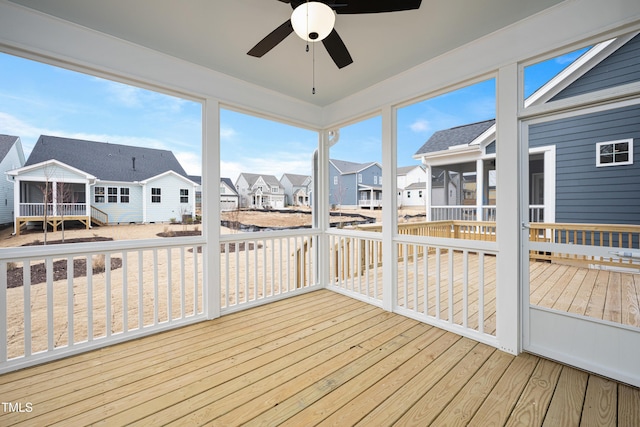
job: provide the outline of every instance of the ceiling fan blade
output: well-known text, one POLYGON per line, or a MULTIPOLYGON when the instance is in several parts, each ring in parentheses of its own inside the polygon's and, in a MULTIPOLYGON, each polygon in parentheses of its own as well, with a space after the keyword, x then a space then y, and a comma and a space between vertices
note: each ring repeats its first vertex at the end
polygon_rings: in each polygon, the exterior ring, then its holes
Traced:
POLYGON ((342 68, 352 63, 353 60, 344 43, 341 38, 337 32, 334 28, 330 34, 324 39, 322 41, 326 49, 338 68, 342 68))
MULTIPOLYGON (((393 12, 419 9, 421 5, 421 0, 350 0, 346 1, 341 1, 338 3, 348 3, 345 5, 341 5, 335 8, 336 14, 354 14, 377 13, 393 12)), ((331 6, 331 2, 327 3, 331 6)))
POLYGON ((293 28, 290 20, 288 20, 281 25, 269 34, 254 46, 247 54, 251 56, 257 57, 261 57, 272 49, 281 42, 289 35, 293 32, 293 28))

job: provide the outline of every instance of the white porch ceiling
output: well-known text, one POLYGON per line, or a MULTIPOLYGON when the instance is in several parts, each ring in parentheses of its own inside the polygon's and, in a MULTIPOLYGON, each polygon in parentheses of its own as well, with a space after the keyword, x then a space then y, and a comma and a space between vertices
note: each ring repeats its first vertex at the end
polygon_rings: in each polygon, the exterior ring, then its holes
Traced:
POLYGON ((354 63, 342 69, 337 68, 320 43, 316 47, 315 70, 316 94, 312 96, 312 55, 305 52, 305 43, 293 33, 260 60, 245 53, 270 32, 289 18, 292 10, 289 5, 276 0, 108 0, 10 0, 15 3, 56 17, 184 60, 318 106, 329 105, 438 56, 558 4, 561 0, 423 0, 421 8, 415 11, 362 15, 338 15, 335 26, 353 57, 354 63))

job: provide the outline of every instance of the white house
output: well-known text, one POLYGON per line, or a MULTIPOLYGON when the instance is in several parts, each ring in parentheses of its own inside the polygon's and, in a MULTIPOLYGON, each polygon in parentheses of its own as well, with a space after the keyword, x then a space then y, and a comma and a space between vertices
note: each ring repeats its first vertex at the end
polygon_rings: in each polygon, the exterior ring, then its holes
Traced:
POLYGON ((420 165, 410 165, 412 166, 398 167, 396 172, 397 176, 398 198, 398 206, 424 206, 426 198, 426 187, 427 175, 424 167, 420 165))
POLYGON ((284 189, 275 176, 271 175, 266 175, 246 173, 241 173, 236 181, 235 187, 239 195, 240 207, 247 208, 258 208, 256 209, 271 208, 280 209, 284 207, 285 203, 285 198, 284 189))
POLYGON ((309 196, 312 189, 312 177, 308 175, 288 174, 283 174, 280 180, 280 183, 284 189, 285 197, 285 204, 291 206, 309 206, 310 200, 309 196))
POLYGON ((15 233, 19 233, 22 226, 29 222, 40 222, 46 219, 55 229, 63 220, 79 220, 89 227, 92 222, 97 224, 163 222, 195 215, 197 183, 191 181, 171 151, 161 150, 42 135, 38 140, 24 166, 7 172, 7 176, 14 184, 15 233))
MULTIPOLYGON (((0 175, 10 170, 24 166, 25 159, 21 141, 19 137, 7 135, 0 135, 0 175)), ((8 224, 14 221, 14 187, 12 182, 4 179, 0 179, 0 224, 8 224)))
POLYGON ((239 196, 230 178, 220 178, 220 210, 236 210, 239 206, 239 196))

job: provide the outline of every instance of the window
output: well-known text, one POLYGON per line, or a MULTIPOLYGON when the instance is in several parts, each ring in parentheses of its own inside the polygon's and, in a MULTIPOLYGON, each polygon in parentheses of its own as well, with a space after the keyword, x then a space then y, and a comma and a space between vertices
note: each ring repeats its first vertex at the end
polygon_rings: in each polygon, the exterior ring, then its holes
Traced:
POLYGON ((358 183, 362 183, 362 174, 358 174, 358 183))
POLYGON ((418 195, 419 198, 422 198, 422 190, 419 190, 418 195))
POLYGON ((622 140, 606 142, 601 142, 596 144, 596 167, 633 164, 633 139, 625 139, 627 140, 622 140))
POLYGON ((104 203, 105 201, 105 187, 95 187, 94 200, 95 203, 104 203))
POLYGON ((189 190, 187 189, 180 189, 180 203, 189 203, 189 190))
POLYGON ((411 191, 407 191, 407 198, 410 198, 411 196, 411 191))
POLYGON ((108 203, 117 203, 118 199, 118 188, 116 187, 108 187, 108 197, 107 199, 108 203))
POLYGON ((334 176, 333 183, 334 185, 338 185, 338 177, 336 176, 334 176))
POLYGON ((274 186, 273 188, 272 186, 272 193, 278 193, 279 191, 279 187, 274 186))
POLYGON ((154 203, 161 203, 161 188, 152 188, 151 191, 151 202, 154 203))
POLYGON ((225 194, 226 192, 226 187, 223 185, 221 185, 220 188, 220 192, 221 194, 225 194))
POLYGON ((120 203, 129 203, 129 188, 120 188, 120 203))
POLYGON ((377 185, 378 183, 378 178, 375 174, 374 176, 374 184, 377 185))

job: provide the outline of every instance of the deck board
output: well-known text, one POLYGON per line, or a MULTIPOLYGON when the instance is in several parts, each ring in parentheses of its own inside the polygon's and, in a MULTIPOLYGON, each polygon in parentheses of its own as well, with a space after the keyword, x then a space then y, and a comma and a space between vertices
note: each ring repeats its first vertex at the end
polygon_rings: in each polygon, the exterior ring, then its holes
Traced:
POLYGON ((640 420, 640 393, 637 388, 613 382, 526 353, 516 357, 487 346, 324 289, 207 321, 0 376, 0 392, 4 401, 33 403, 32 413, 0 413, 0 425, 83 425, 97 423, 107 425, 201 425, 392 425, 501 425, 525 422, 529 425, 575 425, 576 419, 583 425, 637 425, 640 420))

